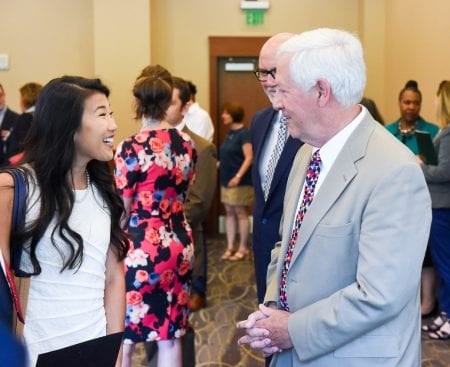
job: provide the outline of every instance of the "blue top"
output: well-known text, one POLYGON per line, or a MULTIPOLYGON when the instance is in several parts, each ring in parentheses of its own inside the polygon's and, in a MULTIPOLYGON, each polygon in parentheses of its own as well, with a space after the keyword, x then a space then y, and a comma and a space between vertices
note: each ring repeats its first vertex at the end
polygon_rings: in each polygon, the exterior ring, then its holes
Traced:
MULTIPOLYGON (((407 135, 401 135, 399 130, 399 126, 400 118, 398 120, 385 126, 387 130, 393 134, 397 139, 405 144, 415 155, 419 155, 419 151, 415 134, 407 135)), ((416 130, 428 132, 430 133, 432 140, 436 136, 439 131, 439 127, 431 123, 426 121, 419 116, 416 128, 416 130)))
MULTIPOLYGON (((243 145, 251 142, 250 135, 250 131, 245 127, 235 130, 230 129, 224 141, 220 147, 220 182, 221 186, 226 187, 228 186, 228 182, 235 176, 242 164, 245 158, 242 148, 243 145)), ((241 178, 238 186, 250 185, 252 184, 251 177, 251 166, 241 178)))
POLYGON ((15 338, 8 326, 8 327, 2 324, 0 324, 0 366, 17 367, 23 367, 28 365, 27 360, 27 355, 25 347, 20 341, 15 338))

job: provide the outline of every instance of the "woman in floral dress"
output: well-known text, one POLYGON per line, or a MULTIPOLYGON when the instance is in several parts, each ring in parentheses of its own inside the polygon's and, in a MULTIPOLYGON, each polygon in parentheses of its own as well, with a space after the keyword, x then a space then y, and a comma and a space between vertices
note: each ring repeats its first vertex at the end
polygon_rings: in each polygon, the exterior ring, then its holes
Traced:
POLYGON ((181 343, 179 338, 186 333, 188 311, 187 306, 193 257, 193 247, 191 231, 185 217, 183 205, 193 173, 195 154, 192 141, 187 135, 168 125, 165 121, 165 112, 171 103, 173 86, 171 74, 160 65, 146 67, 136 81, 133 91, 136 101, 136 114, 142 121, 142 130, 119 144, 115 158, 116 169, 115 174, 116 183, 124 202, 127 215, 125 227, 131 241, 130 250, 125 261, 127 309, 125 327, 123 367, 131 366, 131 358, 136 342, 158 341, 158 366, 181 366, 181 343))

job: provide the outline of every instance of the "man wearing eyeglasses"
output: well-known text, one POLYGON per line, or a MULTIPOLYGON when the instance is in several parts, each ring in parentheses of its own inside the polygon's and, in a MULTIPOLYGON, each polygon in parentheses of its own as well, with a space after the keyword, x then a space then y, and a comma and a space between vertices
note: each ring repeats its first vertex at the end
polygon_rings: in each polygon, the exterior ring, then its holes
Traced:
MULTIPOLYGON (((255 200, 253 214, 253 247, 258 300, 262 304, 266 288, 266 281, 267 267, 270 261, 270 254, 275 243, 280 240, 279 229, 287 180, 292 164, 295 155, 302 143, 298 140, 290 137, 284 124, 281 120, 281 112, 270 106, 255 113, 251 125, 251 141, 253 149, 254 161, 252 168, 252 179, 255 190, 255 200)), ((279 47, 293 35, 289 33, 280 33, 270 38, 261 48, 258 65, 255 74, 271 103, 273 104, 277 87, 276 76, 276 54, 279 47)))

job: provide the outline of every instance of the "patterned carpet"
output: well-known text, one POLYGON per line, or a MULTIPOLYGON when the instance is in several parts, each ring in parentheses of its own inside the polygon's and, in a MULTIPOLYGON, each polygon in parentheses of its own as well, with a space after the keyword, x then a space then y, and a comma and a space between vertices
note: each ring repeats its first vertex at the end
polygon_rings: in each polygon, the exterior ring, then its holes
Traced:
MULTIPOLYGON (((246 348, 242 348, 237 345, 237 340, 241 333, 235 329, 236 322, 243 319, 257 307, 253 268, 251 258, 238 262, 224 262, 219 259, 225 248, 225 242, 222 235, 208 241, 208 307, 192 314, 190 320, 195 332, 196 356, 196 367, 264 367, 264 361, 262 356, 246 348)), ((422 367, 450 367, 450 341, 433 341, 423 334, 422 339, 422 367)), ((150 365, 146 362, 145 352, 141 346, 137 346, 133 361, 133 367, 141 367, 150 365)))

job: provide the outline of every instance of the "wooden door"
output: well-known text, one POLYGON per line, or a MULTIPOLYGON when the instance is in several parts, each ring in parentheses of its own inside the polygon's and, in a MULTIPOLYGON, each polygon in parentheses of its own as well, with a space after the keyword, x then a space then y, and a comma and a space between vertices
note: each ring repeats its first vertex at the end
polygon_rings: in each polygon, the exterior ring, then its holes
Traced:
MULTIPOLYGON (((222 143, 226 134, 226 130, 223 125, 220 117, 221 113, 221 106, 227 102, 239 102, 244 108, 245 112, 244 123, 249 127, 252 118, 255 112, 260 109, 267 106, 269 103, 258 81, 251 70, 245 71, 226 71, 224 66, 228 63, 253 63, 257 66, 257 57, 262 46, 269 37, 209 37, 210 71, 210 114, 213 120, 215 131, 214 142, 218 149, 222 143)), ((218 233, 218 221, 219 215, 225 213, 220 202, 220 186, 218 181, 215 196, 211 208, 209 217, 206 228, 207 233, 215 234, 218 233)))
POLYGON ((249 128, 253 115, 259 110, 268 105, 268 100, 259 83, 252 71, 248 71, 226 70, 227 65, 253 65, 256 70, 258 60, 256 57, 218 57, 217 76, 217 83, 218 87, 217 94, 217 111, 212 111, 215 116, 217 123, 218 137, 218 146, 222 143, 228 130, 223 125, 221 119, 222 106, 228 102, 234 102, 238 103, 244 107, 245 114, 243 123, 249 128))

